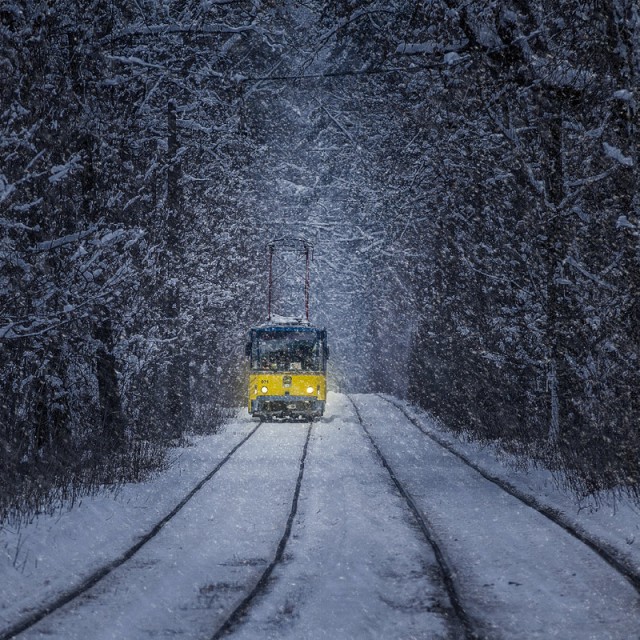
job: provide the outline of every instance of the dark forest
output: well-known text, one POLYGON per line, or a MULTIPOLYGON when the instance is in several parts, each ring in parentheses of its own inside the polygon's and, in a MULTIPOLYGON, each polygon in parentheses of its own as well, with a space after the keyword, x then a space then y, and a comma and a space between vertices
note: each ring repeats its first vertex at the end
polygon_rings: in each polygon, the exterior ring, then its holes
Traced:
POLYGON ((578 496, 610 488, 640 496, 640 247, 639 139, 640 11, 635 0, 482 0, 295 2, 291 0, 135 0, 8 0, 0 5, 0 517, 18 518, 164 467, 166 448, 191 433, 211 433, 244 398, 244 343, 248 327, 266 318, 266 243, 287 234, 314 242, 311 315, 329 332, 333 389, 385 393, 409 400, 434 414, 447 428, 566 473, 578 496))

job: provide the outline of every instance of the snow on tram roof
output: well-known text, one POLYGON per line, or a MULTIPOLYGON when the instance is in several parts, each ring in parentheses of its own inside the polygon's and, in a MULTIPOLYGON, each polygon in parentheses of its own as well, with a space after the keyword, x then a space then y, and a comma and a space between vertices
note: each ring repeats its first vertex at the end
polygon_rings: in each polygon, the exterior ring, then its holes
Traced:
POLYGON ((259 327, 278 326, 307 326, 312 327, 311 323, 307 320, 300 317, 290 317, 273 314, 269 322, 264 323, 259 327))
POLYGON ((266 330, 281 331, 289 329, 293 331, 325 331, 325 329, 314 325, 309 321, 300 317, 288 317, 276 315, 272 315, 270 320, 259 325, 252 327, 251 331, 259 330, 261 331, 266 330))

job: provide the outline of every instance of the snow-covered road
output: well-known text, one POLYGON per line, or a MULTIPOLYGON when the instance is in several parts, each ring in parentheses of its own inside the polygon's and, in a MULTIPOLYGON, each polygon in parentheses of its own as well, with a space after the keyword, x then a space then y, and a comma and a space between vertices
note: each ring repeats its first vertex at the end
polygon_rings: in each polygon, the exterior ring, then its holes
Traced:
MULTIPOLYGON (((479 637, 500 640, 542 638, 610 640, 640 638, 640 598, 634 586, 579 540, 487 479, 419 431, 396 407, 380 397, 330 394, 326 416, 313 424, 263 424, 148 543, 84 594, 23 632, 20 638, 213 638, 277 556, 279 542, 287 542, 280 562, 225 633, 232 638, 350 639, 371 638, 463 638, 473 631, 479 637), (393 481, 389 471, 417 510, 415 514, 393 481)), ((106 560, 116 558, 148 529, 154 513, 166 512, 257 426, 247 418, 228 424, 223 433, 199 440, 183 457, 181 473, 172 470, 144 486, 127 487, 114 508, 112 498, 92 497, 62 518, 42 518, 20 531, 19 549, 8 531, 2 531, 4 554, 0 559, 0 637, 12 637, 3 632, 59 593, 70 590, 106 560), (29 561, 29 545, 40 562, 29 561), (122 522, 116 536, 112 519, 122 522)))

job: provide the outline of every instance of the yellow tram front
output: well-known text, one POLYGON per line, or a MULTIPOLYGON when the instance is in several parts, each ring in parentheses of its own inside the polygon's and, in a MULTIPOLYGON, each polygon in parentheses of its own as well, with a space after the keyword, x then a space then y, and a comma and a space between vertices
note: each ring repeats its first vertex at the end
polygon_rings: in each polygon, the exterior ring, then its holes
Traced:
POLYGON ((323 415, 326 399, 326 367, 328 352, 326 330, 300 323, 296 324, 269 324, 251 329, 246 352, 250 359, 249 394, 248 408, 251 415, 264 419, 279 418, 292 418, 311 419, 323 415))

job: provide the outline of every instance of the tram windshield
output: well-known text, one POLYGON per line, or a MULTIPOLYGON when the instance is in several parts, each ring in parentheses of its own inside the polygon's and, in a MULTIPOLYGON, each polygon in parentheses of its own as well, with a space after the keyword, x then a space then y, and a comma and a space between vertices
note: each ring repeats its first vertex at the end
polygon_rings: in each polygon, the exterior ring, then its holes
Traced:
POLYGON ((253 369, 277 371, 321 371, 323 367, 323 357, 322 342, 317 330, 301 330, 265 329, 255 331, 252 336, 252 360, 251 364, 253 369))

